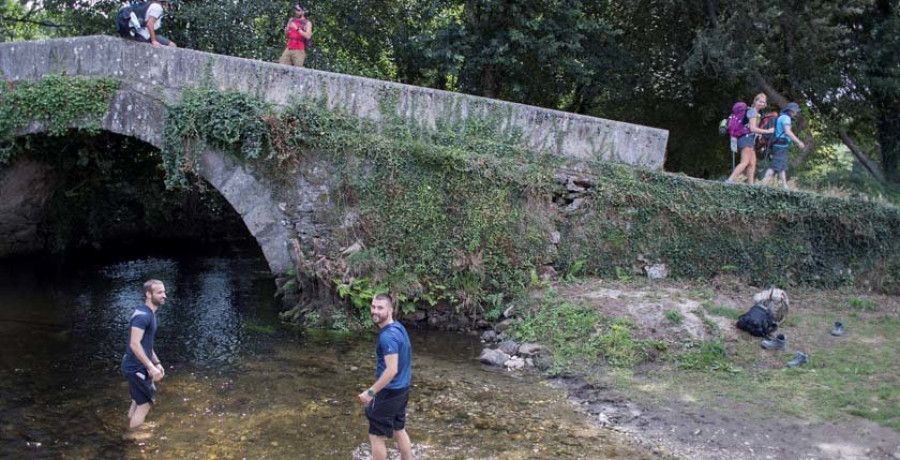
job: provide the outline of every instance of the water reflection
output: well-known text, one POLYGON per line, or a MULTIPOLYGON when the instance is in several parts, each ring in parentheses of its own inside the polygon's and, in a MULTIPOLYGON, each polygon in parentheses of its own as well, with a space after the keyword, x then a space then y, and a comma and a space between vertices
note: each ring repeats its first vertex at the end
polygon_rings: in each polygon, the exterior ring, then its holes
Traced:
MULTIPOLYGON (((263 260, 255 255, 235 254, 224 257, 153 257, 98 264, 85 264, 46 272, 33 267, 0 265, 0 457, 29 458, 346 458, 365 452, 366 426, 356 395, 373 380, 374 332, 350 335, 307 333, 279 324, 272 300, 274 287, 263 260), (156 350, 168 369, 149 419, 158 423, 154 438, 141 446, 120 441, 129 400, 125 383, 118 370, 131 312, 141 300, 141 282, 150 277, 164 280, 170 298, 160 311, 156 350)), ((422 458, 653 458, 648 454, 624 444, 613 433, 596 428, 569 408, 561 391, 547 387, 539 379, 481 372, 476 360, 481 347, 475 339, 456 335, 412 331, 416 367, 409 414, 411 435, 422 458)))

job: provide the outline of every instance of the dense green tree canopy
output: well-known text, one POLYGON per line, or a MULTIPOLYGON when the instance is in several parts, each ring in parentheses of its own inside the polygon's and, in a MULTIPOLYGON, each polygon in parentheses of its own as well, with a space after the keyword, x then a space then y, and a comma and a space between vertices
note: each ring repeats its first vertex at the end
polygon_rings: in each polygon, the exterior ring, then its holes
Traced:
MULTIPOLYGON (((735 2, 716 0, 345 0, 308 3, 315 29, 309 67, 464 92, 661 127, 670 130, 666 169, 703 177, 719 177, 730 167, 725 139, 718 136, 716 126, 735 100, 750 100, 758 91, 766 91, 776 107, 794 99, 804 108, 798 128, 815 146, 797 155, 798 163, 828 151, 825 145, 848 144, 874 176, 900 183, 900 2, 893 0, 779 0, 735 2)), ((283 47, 282 29, 291 11, 292 1, 234 1, 177 0, 164 23, 168 37, 189 48, 256 59, 276 60, 283 47)), ((41 2, 2 0, 0 4, 0 39, 7 40, 113 32, 112 18, 121 3, 111 0, 45 0, 41 2)))

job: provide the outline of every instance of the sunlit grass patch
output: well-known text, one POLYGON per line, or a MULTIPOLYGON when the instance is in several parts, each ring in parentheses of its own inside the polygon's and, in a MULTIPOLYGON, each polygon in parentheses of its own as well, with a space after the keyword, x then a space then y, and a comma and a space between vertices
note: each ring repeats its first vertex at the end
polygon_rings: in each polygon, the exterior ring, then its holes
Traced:
POLYGON ((712 302, 707 301, 702 304, 704 310, 708 313, 712 315, 728 318, 736 320, 743 312, 736 309, 719 305, 712 302))

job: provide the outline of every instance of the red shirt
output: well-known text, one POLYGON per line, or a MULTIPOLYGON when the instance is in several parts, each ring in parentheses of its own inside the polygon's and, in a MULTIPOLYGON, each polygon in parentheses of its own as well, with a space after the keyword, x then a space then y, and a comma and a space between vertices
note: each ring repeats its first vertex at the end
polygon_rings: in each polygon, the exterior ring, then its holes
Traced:
POLYGON ((287 48, 293 50, 306 50, 306 44, 308 40, 301 35, 300 31, 291 27, 295 22, 299 22, 299 27, 303 29, 308 21, 305 19, 291 18, 288 25, 287 38, 287 48))

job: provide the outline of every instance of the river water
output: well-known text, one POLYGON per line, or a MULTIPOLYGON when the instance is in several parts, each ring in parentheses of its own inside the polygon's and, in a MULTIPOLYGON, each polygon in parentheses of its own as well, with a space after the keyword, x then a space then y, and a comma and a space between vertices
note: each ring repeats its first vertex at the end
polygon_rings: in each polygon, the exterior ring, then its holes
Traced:
MULTIPOLYGON (((274 288, 264 260, 253 250, 233 250, 216 254, 121 254, 112 259, 40 267, 26 260, 0 262, 0 458, 146 458, 201 459, 232 458, 364 458, 367 454, 366 421, 356 395, 374 381, 374 332, 347 334, 308 332, 279 323, 273 298, 274 288), (138 443, 121 441, 130 399, 119 369, 130 315, 141 299, 140 284, 151 276, 166 282, 169 301, 158 311, 157 353, 168 369, 147 420, 155 423, 150 440, 138 443)), ((566 401, 565 394, 537 377, 485 372, 476 361, 481 348, 476 339, 460 335, 410 330, 414 353, 414 373, 407 427, 419 458, 452 459, 482 458, 515 459, 537 458, 648 459, 654 455, 623 442, 617 433, 595 427, 566 401)))

